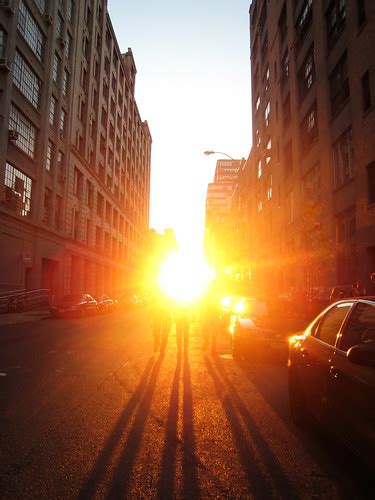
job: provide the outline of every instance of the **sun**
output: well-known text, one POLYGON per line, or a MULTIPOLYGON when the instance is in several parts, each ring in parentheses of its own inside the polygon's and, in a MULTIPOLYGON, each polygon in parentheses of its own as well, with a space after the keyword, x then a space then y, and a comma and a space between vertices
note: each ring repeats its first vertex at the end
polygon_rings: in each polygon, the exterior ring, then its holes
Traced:
POLYGON ((169 255, 164 261, 161 266, 158 278, 158 283, 162 290, 168 297, 176 302, 183 304, 189 304, 198 300, 206 291, 213 278, 213 272, 202 255, 196 254, 186 251, 179 251, 169 255))

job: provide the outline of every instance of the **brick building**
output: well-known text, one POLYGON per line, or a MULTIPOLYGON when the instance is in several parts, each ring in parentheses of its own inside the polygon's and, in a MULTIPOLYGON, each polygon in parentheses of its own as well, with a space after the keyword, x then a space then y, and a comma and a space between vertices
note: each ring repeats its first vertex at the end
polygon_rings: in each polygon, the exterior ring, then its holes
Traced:
POLYGON ((112 292, 131 286, 139 277, 148 235, 149 216, 151 136, 147 123, 141 119, 134 97, 136 68, 131 49, 121 55, 107 10, 106 0, 13 0, 0 5, 0 199, 0 286, 3 290, 49 288, 54 295, 85 290, 93 293, 112 292))
POLYGON ((368 287, 370 273, 375 271, 375 137, 375 2, 368 0, 290 0, 282 1, 254 0, 250 7, 251 66, 252 90, 253 144, 249 181, 249 195, 253 202, 250 209, 251 253, 257 263, 252 279, 265 290, 268 284, 279 290, 305 289, 339 283, 350 283, 358 278, 368 287))

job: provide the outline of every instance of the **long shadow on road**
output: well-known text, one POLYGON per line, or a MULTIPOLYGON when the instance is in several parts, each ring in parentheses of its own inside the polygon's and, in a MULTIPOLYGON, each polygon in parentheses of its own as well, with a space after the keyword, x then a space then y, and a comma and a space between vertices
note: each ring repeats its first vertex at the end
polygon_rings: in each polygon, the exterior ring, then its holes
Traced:
MULTIPOLYGON (((126 429, 130 419, 147 388, 147 383, 150 372, 154 363, 154 359, 150 359, 144 371, 136 389, 129 401, 128 401, 97 460, 79 494, 79 498, 83 499, 92 498, 95 494, 101 480, 106 472, 112 456, 123 434, 126 429)), ((160 366, 161 359, 158 364, 154 364, 153 375, 160 366)), ((152 376, 151 374, 150 381, 152 376)))
POLYGON ((157 361, 153 367, 145 390, 142 397, 135 415, 133 425, 123 446, 122 453, 119 458, 112 476, 106 497, 109 498, 123 498, 127 495, 132 472, 134 464, 142 439, 144 429, 149 414, 154 392, 155 391, 157 379, 164 356, 160 355, 157 361))
POLYGON ((222 363, 218 358, 214 358, 215 368, 206 355, 205 363, 214 383, 218 397, 225 411, 239 453, 240 459, 248 481, 249 493, 256 498, 279 496, 286 498, 297 498, 294 487, 283 471, 276 457, 254 421, 245 404, 240 397, 225 371, 222 363))

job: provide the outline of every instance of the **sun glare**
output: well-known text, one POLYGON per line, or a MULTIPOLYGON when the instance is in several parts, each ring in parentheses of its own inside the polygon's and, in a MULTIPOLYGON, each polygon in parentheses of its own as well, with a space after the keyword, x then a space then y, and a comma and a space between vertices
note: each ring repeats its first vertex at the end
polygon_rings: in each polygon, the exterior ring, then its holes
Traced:
POLYGON ((173 300, 180 303, 192 303, 199 299, 205 292, 210 282, 213 278, 213 272, 202 255, 195 255, 189 252, 180 251, 169 255, 161 265, 158 281, 159 285, 167 296, 173 300))

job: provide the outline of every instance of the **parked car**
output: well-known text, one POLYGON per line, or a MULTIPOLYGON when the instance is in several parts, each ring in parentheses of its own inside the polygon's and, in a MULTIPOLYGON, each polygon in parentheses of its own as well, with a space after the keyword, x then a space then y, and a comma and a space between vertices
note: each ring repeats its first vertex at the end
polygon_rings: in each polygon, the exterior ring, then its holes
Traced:
POLYGON ((117 301, 113 299, 107 294, 102 294, 97 301, 98 308, 98 312, 101 313, 107 313, 111 312, 115 309, 117 302, 117 301))
POLYGON ((328 427, 331 432, 346 442, 355 451, 374 464, 375 436, 375 297, 344 299, 329 306, 314 320, 302 334, 291 338, 290 343, 288 366, 289 378, 289 393, 291 416, 296 424, 307 425, 312 417, 320 423, 328 427))
POLYGON ((285 299, 273 298, 264 299, 247 297, 240 299, 236 306, 236 312, 230 316, 230 325, 229 329, 232 340, 232 354, 234 358, 251 357, 261 354, 267 354, 268 352, 283 351, 286 360, 288 349, 288 342, 289 336, 299 328, 301 328, 301 319, 297 313, 292 302, 285 299))
POLYGON ((63 296, 61 300, 52 306, 50 308, 51 315, 55 317, 76 316, 80 317, 92 314, 96 314, 98 310, 97 302, 90 294, 85 293, 83 294, 72 294, 63 296))

